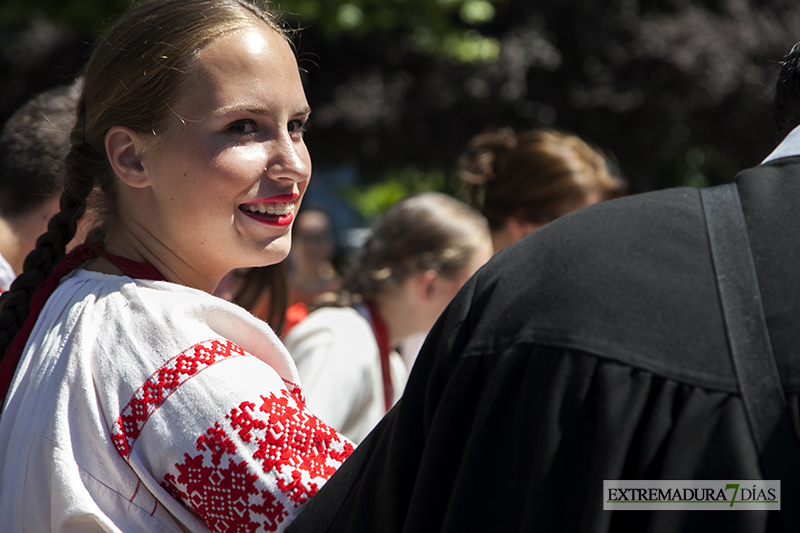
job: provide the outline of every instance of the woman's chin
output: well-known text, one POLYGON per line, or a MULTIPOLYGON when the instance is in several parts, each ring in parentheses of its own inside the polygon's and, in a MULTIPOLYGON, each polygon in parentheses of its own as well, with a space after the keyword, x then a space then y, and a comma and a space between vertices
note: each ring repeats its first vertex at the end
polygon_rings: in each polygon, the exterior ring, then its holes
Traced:
POLYGON ((273 241, 267 246, 265 248, 259 259, 264 262, 262 264, 253 266, 267 266, 281 262, 287 257, 291 248, 291 240, 288 234, 273 241))

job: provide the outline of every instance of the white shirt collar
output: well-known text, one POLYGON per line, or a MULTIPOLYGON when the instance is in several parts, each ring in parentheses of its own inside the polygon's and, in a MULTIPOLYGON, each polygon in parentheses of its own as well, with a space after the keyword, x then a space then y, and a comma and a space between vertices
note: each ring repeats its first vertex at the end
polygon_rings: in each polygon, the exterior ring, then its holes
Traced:
POLYGON ((8 290, 11 284, 16 276, 13 269, 9 263, 0 254, 0 291, 4 291, 8 290))
POLYGON ((766 159, 761 163, 763 164, 778 159, 800 155, 800 126, 798 126, 793 129, 766 159))

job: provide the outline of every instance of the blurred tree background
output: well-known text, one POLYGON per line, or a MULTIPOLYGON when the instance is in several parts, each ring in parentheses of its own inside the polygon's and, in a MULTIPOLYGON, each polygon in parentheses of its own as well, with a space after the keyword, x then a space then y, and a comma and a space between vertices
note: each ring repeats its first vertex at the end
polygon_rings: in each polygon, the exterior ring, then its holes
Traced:
MULTIPOLYGON (((470 138, 488 127, 511 126, 520 129, 551 126, 575 132, 609 152, 631 184, 631 193, 681 185, 701 186, 731 180, 737 170, 759 163, 774 146, 770 100, 780 60, 800 37, 800 2, 793 0, 418 0, 283 0, 275 3, 291 26, 302 28, 296 43, 313 113, 308 139, 318 180, 338 183, 336 175, 349 175, 351 201, 367 218, 407 191, 431 189, 460 194, 453 170, 458 156, 470 138)), ((3 0, 0 10, 0 123, 33 93, 73 79, 95 39, 130 4, 130 0, 3 0)))

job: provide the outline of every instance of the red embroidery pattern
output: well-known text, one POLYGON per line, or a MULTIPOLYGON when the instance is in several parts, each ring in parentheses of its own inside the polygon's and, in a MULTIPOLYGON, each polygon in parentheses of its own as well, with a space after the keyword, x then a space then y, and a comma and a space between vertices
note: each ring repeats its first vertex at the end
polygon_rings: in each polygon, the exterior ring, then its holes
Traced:
POLYGON ((223 422, 218 422, 197 439, 196 449, 204 453, 194 456, 185 453, 183 462, 175 465, 178 474, 166 473, 162 486, 175 497, 181 500, 203 518, 210 529, 217 531, 251 532, 260 529, 276 531, 293 509, 297 509, 311 497, 353 450, 352 444, 307 411, 300 388, 286 381, 289 390, 280 390, 280 395, 261 396, 262 405, 256 409, 256 403, 244 402, 232 409, 223 422), (256 462, 246 460, 251 453, 256 462), (249 470, 260 466, 261 472, 249 470))
POLYGON ((285 379, 283 379, 284 384, 286 385, 287 391, 293 398, 298 404, 301 408, 305 409, 306 405, 306 402, 303 394, 302 389, 299 385, 285 379))
POLYGON ((169 360, 160 368, 133 394, 132 398, 122 411, 112 428, 112 439, 120 454, 127 459, 131 452, 134 443, 139 436, 148 419, 173 392, 186 381, 217 362, 236 356, 250 355, 234 343, 224 340, 210 340, 199 343, 169 360))

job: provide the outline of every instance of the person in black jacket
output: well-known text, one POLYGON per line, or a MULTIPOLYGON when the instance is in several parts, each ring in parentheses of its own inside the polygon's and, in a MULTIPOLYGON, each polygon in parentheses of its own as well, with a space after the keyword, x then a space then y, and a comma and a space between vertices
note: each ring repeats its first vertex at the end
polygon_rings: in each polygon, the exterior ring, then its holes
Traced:
MULTIPOLYGON (((742 531, 782 531, 782 517, 775 511, 604 511, 603 480, 764 480, 763 455, 753 437, 731 356, 699 189, 679 188, 624 198, 591 206, 559 219, 500 252, 464 286, 432 330, 418 358, 402 399, 316 497, 292 531, 742 531)), ((799 434, 800 346, 800 152, 800 78, 797 74, 800 46, 795 46, 781 71, 776 107, 782 142, 765 163, 736 176, 769 335, 795 435, 799 434)), ((781 480, 784 495, 797 490, 797 478, 781 480)), ((786 449, 796 453, 797 439, 790 437, 786 449)), ((782 505, 790 510, 797 503, 787 498, 782 505)))

